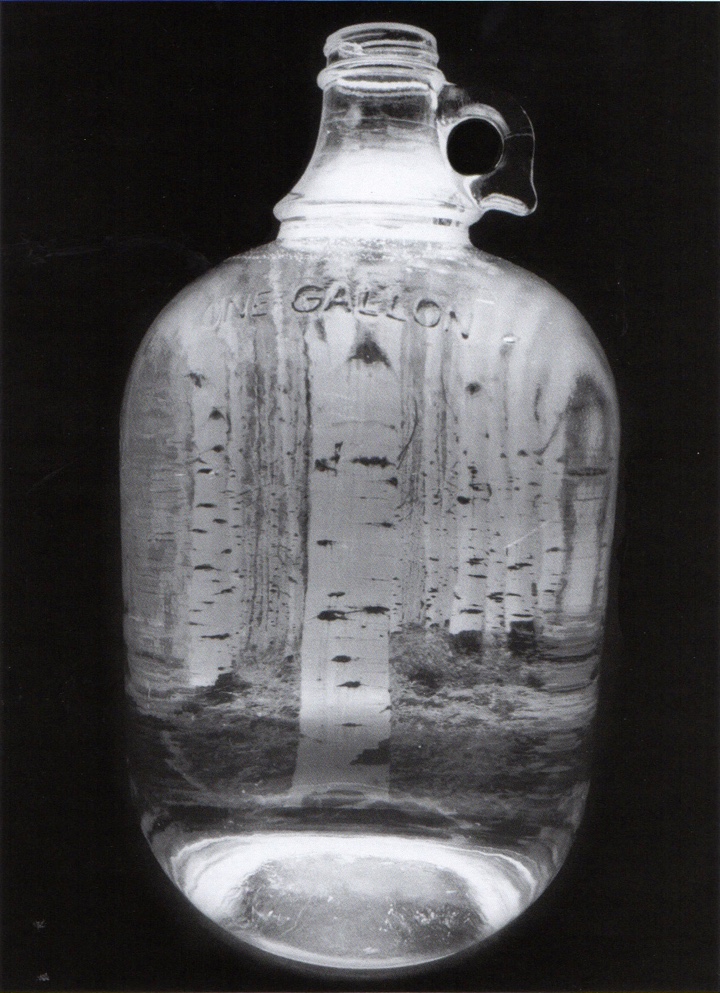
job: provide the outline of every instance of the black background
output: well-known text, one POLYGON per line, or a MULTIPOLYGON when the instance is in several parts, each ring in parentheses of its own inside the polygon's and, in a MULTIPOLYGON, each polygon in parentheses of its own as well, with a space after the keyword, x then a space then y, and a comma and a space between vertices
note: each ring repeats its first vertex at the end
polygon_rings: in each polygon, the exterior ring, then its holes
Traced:
POLYGON ((3 117, 4 622, 3 981, 7 990, 297 990, 335 987, 255 963, 231 951, 180 901, 146 852, 125 793, 121 716, 122 667, 117 478, 118 417, 124 380, 145 328, 174 293, 213 263, 275 237, 271 208, 298 179, 314 144, 321 101, 315 82, 327 33, 355 21, 386 19, 419 24, 436 34, 447 79, 504 88, 523 103, 536 127, 539 210, 527 220, 489 214, 473 232, 474 242, 537 272, 569 296, 593 325, 614 370, 622 403, 624 467, 608 654, 594 782, 586 818, 568 863, 543 898, 492 945, 462 965, 389 986, 417 990, 717 990, 717 369, 718 6, 714 3, 90 3, 3 3, 3 117))

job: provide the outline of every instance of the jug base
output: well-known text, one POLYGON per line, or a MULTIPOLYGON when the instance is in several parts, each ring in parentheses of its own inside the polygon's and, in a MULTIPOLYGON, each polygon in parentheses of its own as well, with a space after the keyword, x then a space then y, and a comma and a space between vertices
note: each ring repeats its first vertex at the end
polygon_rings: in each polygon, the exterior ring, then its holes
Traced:
POLYGON ((191 903, 233 939, 283 964, 318 973, 379 976, 406 972, 465 954, 519 915, 537 895, 538 883, 528 862, 502 850, 472 848, 445 841, 396 835, 281 831, 207 838, 186 845, 170 858, 170 875, 191 903))

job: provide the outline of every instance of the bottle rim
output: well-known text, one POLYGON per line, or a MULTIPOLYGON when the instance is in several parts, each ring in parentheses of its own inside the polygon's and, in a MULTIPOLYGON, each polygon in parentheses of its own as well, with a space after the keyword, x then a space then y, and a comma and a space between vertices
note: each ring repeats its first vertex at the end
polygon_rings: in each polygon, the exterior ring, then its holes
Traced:
POLYGON ((358 60, 375 60, 379 55, 383 63, 392 56, 405 62, 420 63, 435 67, 438 62, 437 41, 430 32, 414 26, 397 22, 367 22, 341 28, 328 37, 323 50, 328 66, 336 66, 340 63, 354 63, 358 60))
POLYGON ((381 73, 384 79, 414 79, 439 90, 446 82, 442 72, 437 68, 438 56, 436 39, 430 32, 415 26, 393 22, 368 22, 342 28, 329 36, 324 47, 327 64, 318 77, 318 84, 322 89, 339 80, 353 81, 370 80, 381 73))

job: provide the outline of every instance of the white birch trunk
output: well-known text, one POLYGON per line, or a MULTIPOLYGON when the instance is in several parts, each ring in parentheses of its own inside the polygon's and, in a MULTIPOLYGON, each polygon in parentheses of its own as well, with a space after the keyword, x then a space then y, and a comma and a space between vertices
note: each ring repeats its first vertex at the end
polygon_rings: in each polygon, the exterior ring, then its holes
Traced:
POLYGON ((184 665, 187 649, 187 595, 183 579, 189 544, 188 536, 175 525, 187 502, 187 473, 185 469, 185 440, 189 431, 189 406, 182 404, 177 417, 168 405, 180 363, 165 341, 146 340, 137 358, 127 395, 121 444, 121 475, 123 518, 123 581, 125 604, 125 637, 128 648, 128 691, 139 704, 168 695, 186 684, 184 665), (127 418, 127 410, 132 410, 135 416, 127 418))
POLYGON ((490 461, 489 438, 490 407, 488 398, 491 385, 492 330, 494 325, 495 300, 488 287, 474 303, 472 314, 467 321, 450 328, 455 338, 454 397, 460 411, 458 445, 461 468, 457 497, 457 573, 449 629, 453 635, 466 631, 482 632, 486 627, 488 616, 487 587, 493 491, 488 477, 490 461))
POLYGON ((505 631, 506 603, 506 564, 507 527, 512 491, 512 475, 508 456, 510 411, 508 407, 507 382, 507 366, 510 358, 507 345, 502 342, 504 314, 498 302, 492 316, 492 323, 481 331, 479 344, 487 369, 484 408, 488 437, 486 474, 490 495, 486 535, 486 581, 485 630, 487 634, 499 634, 505 631))
POLYGON ((189 629, 187 664, 188 684, 193 687, 213 685, 222 673, 231 671, 238 638, 234 596, 236 584, 233 572, 229 501, 229 466, 228 447, 231 441, 228 407, 229 378, 228 357, 221 341, 214 335, 191 338, 187 357, 189 365, 192 450, 189 459, 191 482, 189 581, 188 597, 189 629))
MULTIPOLYGON (((398 488, 398 525, 402 543, 400 547, 397 564, 400 571, 400 588, 401 610, 397 627, 402 629, 416 627, 424 622, 426 610, 425 532, 424 509, 426 500, 427 481, 424 463, 425 430, 423 413, 424 407, 423 392, 426 363, 425 335, 404 329, 400 362, 402 416, 401 423, 401 447, 395 472, 386 483, 398 488)), ((442 329, 434 329, 429 333, 437 337, 442 334, 442 329)))
POLYGON ((425 622, 431 626, 444 628, 451 615, 454 598, 457 569, 457 492, 460 469, 458 457, 459 426, 455 401, 450 398, 453 344, 451 329, 445 328, 438 334, 428 332, 423 395, 423 472, 425 483, 424 518, 425 572, 425 622))
POLYGON ((503 401, 506 422, 505 443, 507 477, 505 531, 504 535, 505 549, 504 629, 513 648, 534 647, 536 637, 538 590, 542 558, 542 538, 543 524, 539 514, 541 479, 540 467, 535 453, 540 435, 538 419, 534 404, 539 377, 543 372, 538 366, 538 331, 542 326, 547 301, 525 291, 514 299, 511 316, 502 333, 500 352, 504 372, 503 401))
POLYGON ((401 447, 402 406, 398 373, 401 329, 386 322, 358 340, 354 318, 344 308, 336 305, 321 323, 313 322, 306 330, 312 435, 308 540, 308 575, 301 652, 301 741, 293 785, 295 793, 327 788, 361 787, 380 794, 387 789, 390 733, 389 634, 394 619, 399 616, 399 549, 396 539, 399 488, 394 484, 401 447))
POLYGON ((612 519, 615 468, 609 444, 617 427, 609 410, 603 409, 607 404, 594 385, 603 372, 590 358, 581 363, 573 349, 567 347, 557 352, 537 405, 546 435, 536 452, 543 468, 541 505, 543 557, 539 589, 539 607, 541 635, 545 647, 554 654, 570 656, 590 649, 601 633, 610 536, 606 526, 612 519))

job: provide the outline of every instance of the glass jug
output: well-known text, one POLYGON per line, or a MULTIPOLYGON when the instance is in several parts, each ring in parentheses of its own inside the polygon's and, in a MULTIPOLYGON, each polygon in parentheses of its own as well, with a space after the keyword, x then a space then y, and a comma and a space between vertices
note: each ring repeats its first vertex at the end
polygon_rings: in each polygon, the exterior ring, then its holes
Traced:
POLYGON ((123 558, 132 780, 146 838, 164 870, 196 908, 240 945, 300 969, 368 977, 412 970, 464 954, 518 916, 546 887, 564 861, 585 804, 614 511, 619 430, 616 396, 607 363, 588 325, 569 302, 539 278, 471 247, 467 229, 489 208, 523 215, 533 210, 532 130, 522 110, 474 102, 438 71, 435 39, 424 30, 397 24, 364 24, 339 31, 327 41, 322 123, 313 159, 295 189, 274 208, 281 225, 277 241, 227 261, 178 295, 158 317, 139 350, 127 387, 122 422, 123 558), (501 161, 488 175, 460 176, 449 165, 445 146, 454 126, 473 117, 492 122, 504 140, 501 161))

